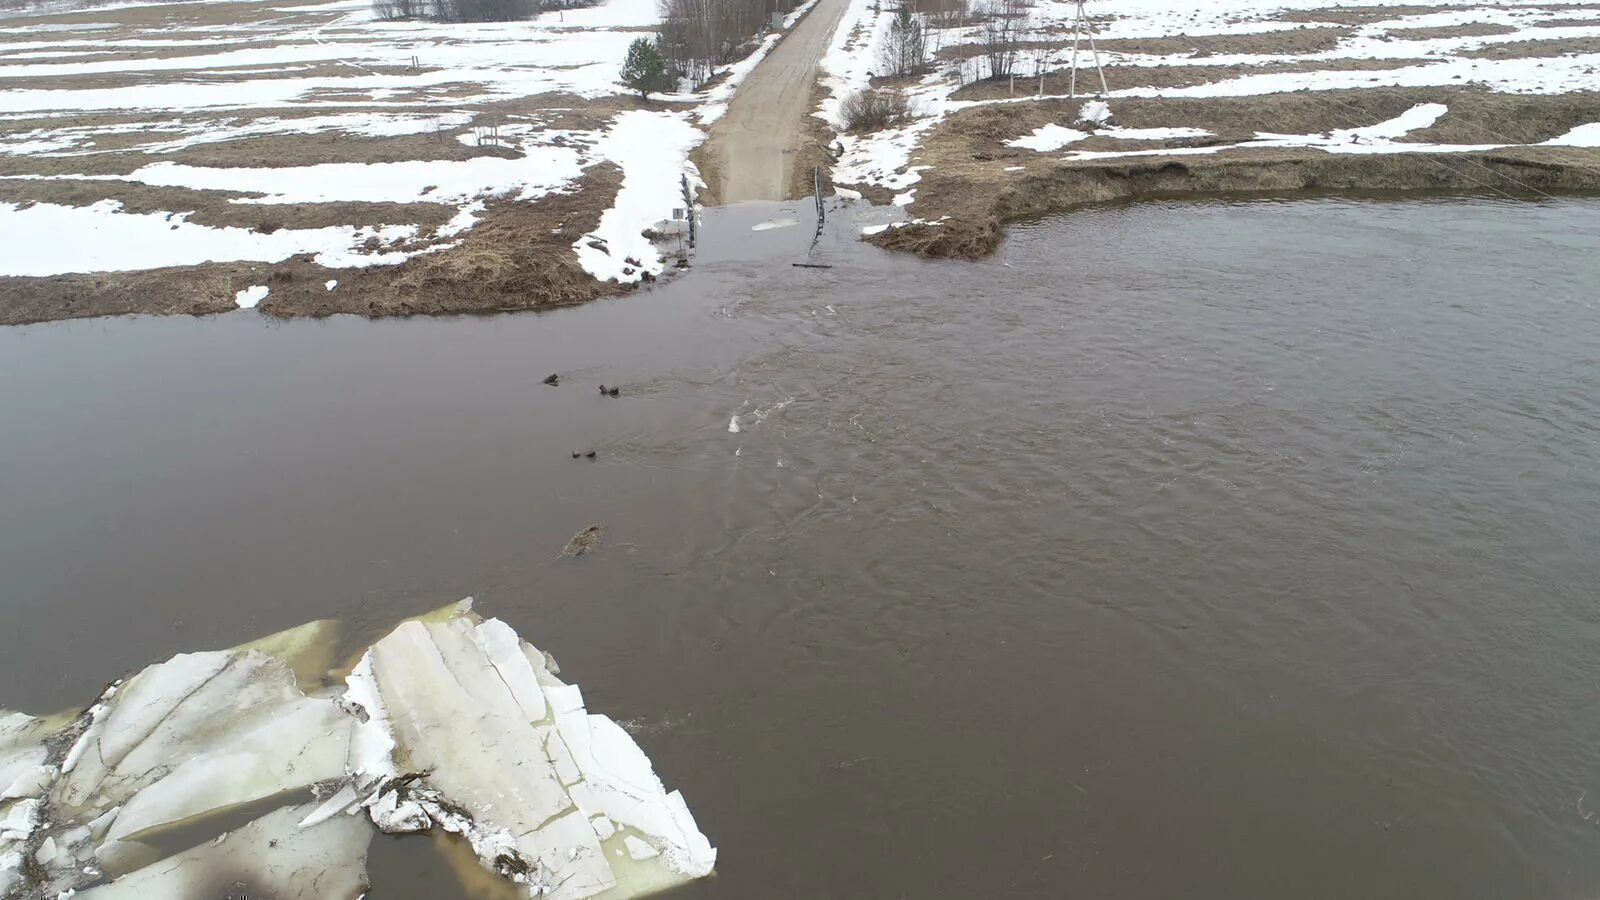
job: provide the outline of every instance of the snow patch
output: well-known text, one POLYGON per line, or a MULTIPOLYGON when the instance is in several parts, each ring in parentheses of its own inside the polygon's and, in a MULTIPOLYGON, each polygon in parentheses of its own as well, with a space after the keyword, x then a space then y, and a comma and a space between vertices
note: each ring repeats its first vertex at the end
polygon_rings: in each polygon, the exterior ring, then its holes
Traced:
POLYGON ((1033 150, 1040 152, 1052 152, 1070 144, 1089 138, 1089 133, 1055 124, 1047 124, 1038 128, 1028 135, 1007 142, 1007 146, 1033 150))
POLYGON ((672 210, 683 206, 681 181, 687 174, 695 184, 699 181, 697 172, 688 160, 688 153, 705 135, 688 122, 688 114, 636 110, 619 114, 596 146, 595 153, 621 166, 624 180, 612 206, 603 213, 597 228, 573 244, 583 268, 598 279, 632 283, 660 274, 665 267, 655 245, 641 233, 668 218, 672 210))
POLYGON ((1545 145, 1583 147, 1600 147, 1600 123, 1591 123, 1578 126, 1562 135, 1543 142, 1545 145))
POLYGON ((187 214, 123 212, 119 201, 107 200, 85 207, 41 203, 23 208, 20 204, 0 203, 0 231, 8 236, 7 252, 0 256, 0 276, 47 276, 78 272, 123 271, 230 261, 279 262, 299 254, 315 254, 319 263, 340 267, 392 264, 405 260, 406 253, 367 253, 360 249, 372 237, 389 244, 414 232, 414 226, 381 228, 335 226, 313 229, 279 229, 268 234, 249 229, 198 225, 187 221, 187 214))
POLYGON ((254 285, 236 292, 234 299, 239 308, 248 309, 256 307, 260 301, 267 297, 270 289, 265 285, 254 285))

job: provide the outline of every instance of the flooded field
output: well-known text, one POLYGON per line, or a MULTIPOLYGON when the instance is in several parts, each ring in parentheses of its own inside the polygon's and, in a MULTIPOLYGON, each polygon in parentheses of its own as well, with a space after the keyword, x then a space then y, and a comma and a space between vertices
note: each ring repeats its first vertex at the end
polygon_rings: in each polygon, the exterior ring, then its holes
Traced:
MULTIPOLYGON (((996 260, 948 265, 892 256, 849 240, 843 216, 815 256, 833 269, 804 269, 808 226, 749 230, 764 219, 810 219, 805 205, 723 211, 695 272, 657 290, 550 314, 429 320, 275 322, 245 311, 213 318, 87 320, 0 330, 0 706, 41 713, 84 703, 109 679, 180 651, 224 647, 321 616, 344 619, 351 644, 372 640, 396 620, 467 596, 557 657, 591 706, 628 727, 719 849, 718 874, 681 897, 1588 897, 1600 889, 1600 660, 1600 424, 1600 201, 1323 202, 1107 207, 1015 228, 996 260), (569 559, 562 547, 589 524, 605 526, 599 548, 569 559)), ((465 896, 443 858, 415 838, 373 848, 375 897, 465 896)))

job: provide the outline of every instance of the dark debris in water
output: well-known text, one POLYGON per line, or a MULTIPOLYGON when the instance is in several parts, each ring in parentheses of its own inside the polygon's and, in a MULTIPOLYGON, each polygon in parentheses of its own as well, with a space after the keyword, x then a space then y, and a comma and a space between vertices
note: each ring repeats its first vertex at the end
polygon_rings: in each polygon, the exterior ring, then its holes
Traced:
POLYGON ((562 551, 562 556, 575 558, 586 554, 598 548, 603 534, 603 525, 594 524, 582 529, 572 537, 562 551))

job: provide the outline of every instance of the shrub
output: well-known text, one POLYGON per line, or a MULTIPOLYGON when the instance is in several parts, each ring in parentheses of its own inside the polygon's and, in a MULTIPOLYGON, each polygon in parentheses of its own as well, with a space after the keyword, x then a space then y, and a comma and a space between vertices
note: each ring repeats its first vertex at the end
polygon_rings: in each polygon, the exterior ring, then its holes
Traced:
POLYGON ((847 97, 841 105, 840 114, 845 130, 849 132, 862 132, 873 131, 901 124, 911 118, 910 105, 904 93, 894 90, 861 90, 847 97))

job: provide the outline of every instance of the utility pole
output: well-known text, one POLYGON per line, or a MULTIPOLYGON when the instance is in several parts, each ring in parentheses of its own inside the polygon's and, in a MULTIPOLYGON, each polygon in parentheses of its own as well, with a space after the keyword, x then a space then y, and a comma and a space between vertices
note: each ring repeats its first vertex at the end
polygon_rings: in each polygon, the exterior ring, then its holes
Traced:
POLYGON ((1101 95, 1109 93, 1098 48, 1095 42, 1093 25, 1086 14, 1086 0, 1076 0, 1076 14, 1073 33, 1073 44, 1069 90, 1069 97, 1075 97, 1079 59, 1080 36, 1086 36, 1094 57, 1094 63, 1101 85, 1101 95))

